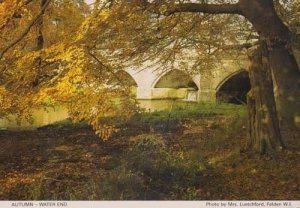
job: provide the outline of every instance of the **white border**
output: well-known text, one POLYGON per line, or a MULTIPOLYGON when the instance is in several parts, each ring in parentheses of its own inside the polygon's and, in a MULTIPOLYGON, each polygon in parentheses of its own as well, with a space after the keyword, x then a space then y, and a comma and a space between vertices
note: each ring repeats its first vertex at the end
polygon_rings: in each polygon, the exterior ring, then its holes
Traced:
POLYGON ((300 208, 300 201, 291 201, 285 200, 279 201, 272 200, 268 201, 0 201, 0 208, 32 208, 30 207, 38 208, 54 208, 52 207, 59 208, 156 208, 160 207, 167 208, 219 208, 223 207, 238 208, 253 208, 257 207, 274 208, 300 208))

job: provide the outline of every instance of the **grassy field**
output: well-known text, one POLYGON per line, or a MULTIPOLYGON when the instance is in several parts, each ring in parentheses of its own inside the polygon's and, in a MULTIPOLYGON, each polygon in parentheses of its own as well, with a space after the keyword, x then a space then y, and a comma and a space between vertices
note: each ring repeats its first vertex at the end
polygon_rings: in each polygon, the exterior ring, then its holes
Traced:
POLYGON ((125 123, 113 119, 121 130, 107 141, 100 140, 84 122, 78 125, 73 124, 68 120, 33 131, 16 132, 0 131, 0 200, 31 200, 175 200, 198 200, 225 199, 229 200, 262 199, 299 199, 299 140, 291 138, 287 141, 288 148, 277 155, 260 157, 240 152, 241 147, 246 143, 246 112, 244 106, 229 105, 189 104, 178 104, 165 111, 150 113, 143 113, 135 116, 125 123))

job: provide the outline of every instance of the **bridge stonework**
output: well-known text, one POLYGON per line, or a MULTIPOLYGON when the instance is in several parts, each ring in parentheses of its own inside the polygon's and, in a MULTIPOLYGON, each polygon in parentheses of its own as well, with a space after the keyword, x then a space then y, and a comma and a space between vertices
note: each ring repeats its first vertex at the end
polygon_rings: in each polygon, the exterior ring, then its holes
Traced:
POLYGON ((173 70, 175 72, 171 74, 172 70, 161 72, 161 71, 150 68, 146 68, 142 70, 131 68, 124 70, 133 78, 137 85, 136 94, 136 99, 168 99, 166 98, 175 99, 188 99, 188 94, 191 90, 196 92, 196 98, 192 101, 205 102, 216 102, 216 94, 222 85, 233 76, 249 68, 249 61, 246 59, 239 59, 238 61, 234 60, 222 60, 216 65, 217 67, 211 70, 201 70, 201 72, 191 76, 187 74, 184 70, 173 70), (187 85, 189 81, 194 81, 194 87, 193 89, 187 85), (178 82, 177 86, 173 83, 178 82), (157 86, 159 82, 161 86, 157 86), (181 80, 182 84, 179 84, 181 80), (185 79, 184 81, 183 76, 185 79))

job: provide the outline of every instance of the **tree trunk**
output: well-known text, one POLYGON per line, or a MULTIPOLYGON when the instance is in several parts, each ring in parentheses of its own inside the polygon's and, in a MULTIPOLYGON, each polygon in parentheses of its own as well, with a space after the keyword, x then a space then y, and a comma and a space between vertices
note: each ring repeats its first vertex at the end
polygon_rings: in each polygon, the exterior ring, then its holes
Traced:
POLYGON ((273 0, 240 0, 239 5, 243 15, 251 22, 259 34, 261 39, 266 41, 268 50, 269 58, 274 80, 274 84, 278 90, 276 93, 276 102, 278 111, 284 127, 294 126, 296 118, 300 116, 300 72, 294 55, 293 54, 291 46, 291 33, 287 27, 283 23, 278 16, 274 8, 273 0))
POLYGON ((254 49, 254 50, 249 56, 251 63, 249 70, 249 74, 251 85, 251 90, 247 96, 247 102, 249 121, 248 119, 249 125, 248 124, 249 131, 247 148, 263 154, 267 152, 271 152, 282 149, 284 146, 282 141, 278 118, 276 108, 273 90, 273 85, 271 73, 271 69, 268 58, 268 51, 266 45, 262 45, 254 49))
MULTIPOLYGON (((37 24, 38 31, 37 38, 37 50, 39 50, 43 49, 44 45, 43 28, 43 16, 42 16, 38 19, 37 24)), ((45 6, 47 2, 47 0, 40 0, 40 8, 42 11, 45 6)))
MULTIPOLYGON (((38 19, 36 24, 37 28, 36 48, 37 51, 39 51, 43 49, 44 48, 44 44, 43 27, 44 22, 43 19, 43 15, 41 15, 38 19)), ((37 87, 40 83, 40 79, 42 72, 42 58, 43 57, 39 56, 36 61, 37 68, 38 72, 38 77, 37 75, 32 83, 32 86, 33 88, 37 87)), ((47 2, 47 0, 40 0, 40 10, 42 11, 45 6, 46 6, 47 2)))

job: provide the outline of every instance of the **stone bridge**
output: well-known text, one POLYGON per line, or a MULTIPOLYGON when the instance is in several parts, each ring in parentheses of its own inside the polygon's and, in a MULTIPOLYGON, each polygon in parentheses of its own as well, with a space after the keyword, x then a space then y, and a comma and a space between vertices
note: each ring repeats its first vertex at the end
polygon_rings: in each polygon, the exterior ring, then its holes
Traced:
MULTIPOLYGON (((218 67, 210 71, 205 69, 203 72, 191 76, 183 70, 178 69, 170 70, 162 72, 149 68, 142 70, 130 68, 116 72, 118 79, 113 79, 108 82, 108 85, 114 85, 119 83, 115 80, 122 79, 122 82, 129 84, 143 108, 154 110, 159 110, 151 105, 148 101, 158 99, 175 99, 187 101, 202 102, 215 102, 224 101, 238 104, 245 102, 245 96, 250 88, 250 85, 247 70, 249 64, 246 60, 241 62, 239 58, 239 62, 231 60, 224 60, 218 64, 218 67), (146 101, 143 106, 142 101, 146 101)), ((14 129, 35 128, 53 123, 68 118, 68 112, 66 108, 62 106, 58 106, 54 108, 40 109, 34 109, 33 115, 34 123, 30 123, 26 121, 22 122, 20 126, 14 119, 14 115, 12 115, 11 119, 0 119, 0 129, 14 129)))
MULTIPOLYGON (((200 73, 192 75, 187 74, 184 70, 175 69, 162 72, 151 68, 147 68, 142 70, 131 68, 117 72, 120 79, 124 80, 131 85, 133 90, 136 94, 136 99, 179 99, 188 101, 211 102, 222 101, 236 103, 244 103, 246 94, 250 88, 250 85, 247 70, 249 66, 249 63, 247 59, 227 60, 221 60, 217 65, 218 67, 212 70, 204 70, 200 73)), ((109 84, 116 83, 116 82, 112 80, 109 84)))

